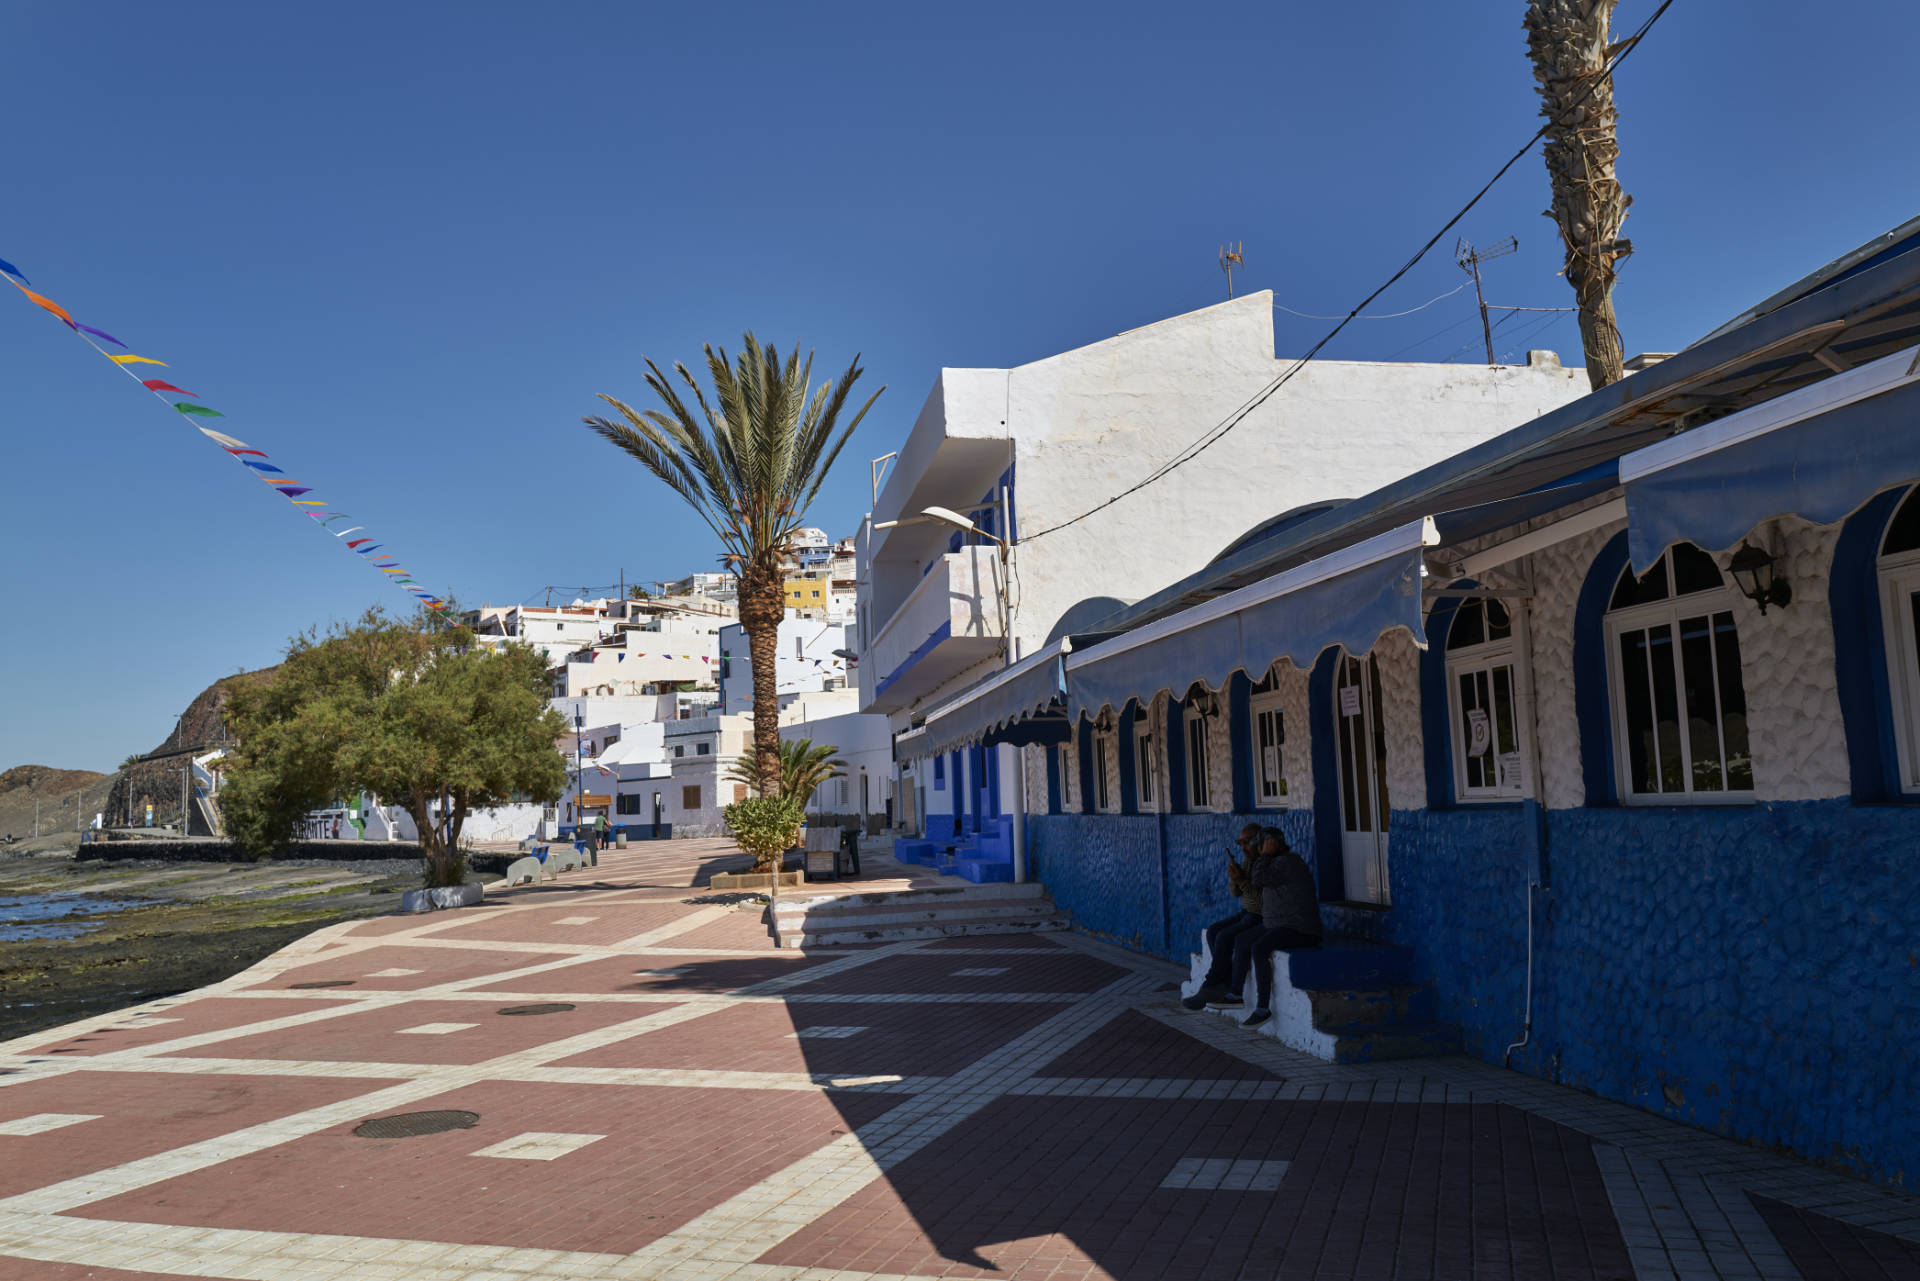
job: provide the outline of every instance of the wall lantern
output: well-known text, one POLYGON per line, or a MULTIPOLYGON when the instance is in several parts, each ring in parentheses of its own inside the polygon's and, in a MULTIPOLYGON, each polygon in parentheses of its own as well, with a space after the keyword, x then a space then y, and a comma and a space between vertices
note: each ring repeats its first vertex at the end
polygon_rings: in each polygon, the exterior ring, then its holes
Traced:
POLYGON ((1740 591, 1757 605, 1764 616, 1769 604, 1783 607, 1791 601, 1791 590, 1788 584, 1775 576, 1776 559, 1771 553, 1744 541, 1731 559, 1729 568, 1740 591))

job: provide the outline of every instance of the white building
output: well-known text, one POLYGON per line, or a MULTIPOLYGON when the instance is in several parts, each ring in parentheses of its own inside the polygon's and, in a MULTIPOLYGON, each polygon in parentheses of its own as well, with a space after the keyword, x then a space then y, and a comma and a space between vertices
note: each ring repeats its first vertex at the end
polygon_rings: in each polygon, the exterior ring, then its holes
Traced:
MULTIPOLYGON (((847 688, 849 669, 845 656, 852 641, 847 624, 788 616, 779 625, 776 646, 776 688, 784 708, 801 694, 847 688)), ((717 678, 720 711, 724 714, 749 714, 752 710, 753 667, 745 629, 735 623, 719 632, 717 678)))
POLYGON ((890 725, 884 716, 858 712, 851 690, 835 695, 820 695, 799 701, 783 711, 779 733, 783 741, 809 740, 816 746, 833 746, 836 757, 847 763, 839 778, 822 783, 806 806, 812 821, 844 821, 858 817, 866 827, 884 824, 895 815, 890 725))
MULTIPOLYGON (((1586 393, 1586 377, 1548 353, 1533 353, 1525 367, 1312 361, 1274 388, 1296 363, 1273 355, 1272 294, 1259 292, 1013 369, 942 369, 868 520, 858 592, 859 679, 863 709, 890 716, 896 733, 1000 666, 1061 639, 1211 563, 1255 524, 1269 531, 1465 449, 1586 393), (1214 445, 1147 487, 1093 510, 1178 458, 1210 429, 1235 424, 1214 445), (967 514, 990 536, 1011 530, 1010 549, 922 516, 932 505, 967 514)), ((982 754, 977 746, 932 766, 915 785, 918 812, 1006 813, 997 782, 1002 751, 982 754)))

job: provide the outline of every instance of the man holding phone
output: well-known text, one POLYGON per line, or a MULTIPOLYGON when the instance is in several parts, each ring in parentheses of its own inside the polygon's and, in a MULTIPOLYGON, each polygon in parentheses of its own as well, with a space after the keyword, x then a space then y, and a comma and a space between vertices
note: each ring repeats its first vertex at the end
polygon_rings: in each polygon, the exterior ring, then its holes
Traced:
POLYGON ((1248 930, 1260 928, 1262 918, 1262 890, 1252 883, 1252 874, 1262 857, 1262 827, 1250 822, 1243 827, 1236 840, 1242 859, 1236 859, 1228 852, 1228 879, 1230 891, 1240 899, 1240 911, 1207 926, 1205 932, 1209 950, 1210 966, 1201 988, 1181 1003, 1186 1009, 1197 1010, 1227 995, 1226 984, 1232 972, 1235 937, 1248 930))

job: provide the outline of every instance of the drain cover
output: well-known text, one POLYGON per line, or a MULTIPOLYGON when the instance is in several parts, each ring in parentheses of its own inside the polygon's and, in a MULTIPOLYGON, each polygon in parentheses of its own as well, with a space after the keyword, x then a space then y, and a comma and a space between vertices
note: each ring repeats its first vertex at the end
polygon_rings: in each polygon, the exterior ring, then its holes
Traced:
POLYGON ((436 1110, 399 1114, 367 1120, 353 1130, 355 1136, 376 1139, 390 1139, 412 1137, 472 1128, 480 1118, 478 1114, 462 1110, 436 1110))
POLYGON ((555 1002, 517 1005, 500 1008, 497 1013, 501 1015, 542 1015, 562 1013, 575 1010, 575 1004, 555 1002))
POLYGON ((324 980, 297 983, 289 986, 293 989, 318 989, 342 987, 355 985, 355 980, 324 980))

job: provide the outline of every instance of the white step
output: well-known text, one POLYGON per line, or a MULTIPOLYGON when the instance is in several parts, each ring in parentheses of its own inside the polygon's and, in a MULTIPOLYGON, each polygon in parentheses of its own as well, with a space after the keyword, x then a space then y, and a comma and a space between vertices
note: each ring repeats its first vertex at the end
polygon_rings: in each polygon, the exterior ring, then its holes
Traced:
POLYGON ((875 926, 864 928, 836 928, 824 931, 782 932, 773 936, 777 948, 793 948, 901 941, 934 938, 991 935, 1012 935, 1063 931, 1069 928, 1067 921, 1058 915, 1017 919, 956 918, 913 924, 875 926))

